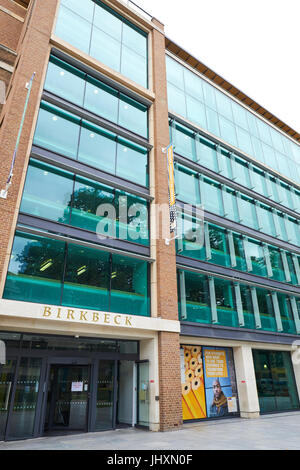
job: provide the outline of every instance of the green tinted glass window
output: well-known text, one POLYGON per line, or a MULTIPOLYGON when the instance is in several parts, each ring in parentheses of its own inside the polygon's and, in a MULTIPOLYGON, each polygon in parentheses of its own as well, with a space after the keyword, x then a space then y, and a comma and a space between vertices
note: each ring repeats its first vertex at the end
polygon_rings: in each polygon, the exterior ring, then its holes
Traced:
POLYGON ((186 95, 187 117, 190 121, 194 122, 203 128, 207 128, 206 116, 205 107, 201 101, 199 101, 188 95, 186 95))
POLYGON ((223 215, 224 211, 223 209, 223 205, 221 187, 219 184, 215 183, 210 180, 204 179, 200 182, 201 188, 201 197, 202 201, 201 201, 204 206, 204 210, 214 213, 214 214, 223 215))
POLYGON ((148 268, 146 262, 133 259, 117 255, 112 255, 111 287, 110 310, 113 312, 147 316, 149 315, 148 282, 148 268))
POLYGON ((178 197, 178 199, 184 202, 196 205, 196 204, 200 204, 199 179, 196 173, 178 164, 176 172, 176 190, 178 197))
POLYGON ((278 292, 277 295, 278 303, 280 311, 281 321, 283 329, 283 332, 291 334, 296 334, 295 321, 294 323, 292 308, 289 297, 286 295, 278 292))
POLYGON ((116 234, 117 238, 148 246, 149 244, 148 210, 148 203, 143 199, 123 191, 116 190, 114 203, 115 205, 117 218, 116 219, 116 234))
POLYGON ((84 80, 85 74, 74 67, 67 64, 56 57, 52 56, 49 61, 46 79, 44 87, 47 90, 77 105, 82 106, 84 97, 85 86, 85 82, 84 80))
POLYGON ((223 229, 214 225, 209 225, 209 235, 211 254, 211 258, 209 261, 216 264, 224 266, 230 266, 230 262, 229 251, 227 241, 226 231, 223 229))
POLYGON ((109 173, 115 174, 116 156, 116 150, 117 146, 116 141, 116 136, 113 134, 105 131, 97 126, 91 125, 90 123, 83 121, 81 129, 78 153, 78 160, 91 166, 109 173))
POLYGON ((232 283, 229 281, 215 278, 214 281, 217 312, 218 319, 218 323, 225 326, 238 327, 238 319, 235 304, 234 291, 232 283))
POLYGON ((147 109, 147 107, 124 95, 120 93, 119 108, 119 114, 118 123, 122 126, 146 138, 148 137, 147 109))
POLYGON ((234 233, 233 236, 234 249, 235 253, 236 265, 236 269, 243 270, 241 271, 246 271, 247 269, 245 257, 244 246, 242 236, 238 234, 234 233))
POLYGON ((129 145, 131 144, 123 139, 118 138, 117 154, 116 167, 116 175, 120 177, 134 182, 137 184, 147 187, 148 185, 148 154, 145 148, 137 146, 129 145))
POLYGON ((185 278, 186 302, 187 317, 187 321, 195 322, 200 323, 211 323, 211 312, 209 296, 208 282, 207 277, 203 275, 186 271, 184 272, 185 278))
POLYGON ((73 175, 52 166, 33 160, 31 160, 28 168, 23 195, 20 211, 31 215, 48 219, 63 223, 69 224, 71 200, 73 189, 73 175))
POLYGON ((206 258, 204 243, 203 221, 190 216, 186 214, 182 215, 178 214, 178 227, 182 234, 182 238, 181 242, 176 241, 177 250, 180 255, 185 256, 196 259, 203 260, 206 258))
POLYGON ((147 87, 147 35, 104 4, 99 3, 95 4, 92 0, 86 0, 84 10, 77 0, 76 4, 69 2, 63 2, 60 7, 55 34, 67 42, 118 72, 122 73, 142 86, 147 87), (78 9, 76 5, 78 2, 78 9))
POLYGON ((258 224, 256 210, 254 200, 248 198, 240 194, 238 198, 238 203, 239 211, 241 222, 243 225, 247 225, 252 228, 257 229, 258 229, 258 224))
POLYGON ((273 278, 279 281, 285 282, 285 276, 282 258, 280 250, 275 248, 275 247, 268 246, 269 255, 270 257, 270 261, 272 268, 273 278))
POLYGON ((94 77, 87 76, 86 89, 84 103, 84 107, 90 111, 94 112, 94 113, 114 122, 117 122, 118 118, 118 95, 117 91, 93 78, 94 77))
POLYGON ((62 242, 32 235, 17 233, 15 237, 3 296, 4 298, 37 303, 50 303, 56 305, 60 304, 62 281, 65 244, 62 242))
POLYGON ((88 309, 93 309, 105 311, 109 309, 109 254, 98 250, 83 247, 69 244, 68 248, 65 277, 63 290, 62 305, 73 307, 80 307, 88 309))
POLYGON ((104 224, 103 220, 105 212, 101 210, 101 205, 114 203, 114 198, 113 189, 100 184, 94 181, 83 178, 77 176, 75 183, 73 196, 72 200, 71 225, 87 230, 99 233, 105 235, 111 235, 111 225, 115 222, 114 213, 110 215, 114 218, 109 220, 109 216, 105 218, 106 223, 104 224), (99 209, 103 216, 97 215, 99 209), (105 227, 108 231, 108 233, 103 232, 105 227))
POLYGON ((214 145, 203 138, 201 138, 196 142, 197 148, 197 162, 206 167, 216 172, 218 171, 218 167, 216 149, 214 145))
POLYGON ((247 246, 247 251, 246 256, 247 256, 251 259, 252 265, 252 272, 253 274, 262 276, 266 277, 267 275, 267 271, 265 262, 264 253, 262 245, 258 242, 257 241, 248 239, 246 246, 247 246))
POLYGON ((59 14, 56 26, 55 34, 62 39, 67 42, 71 44, 75 47, 86 53, 89 53, 90 42, 91 32, 91 23, 82 17, 62 5, 60 7, 59 14))
POLYGON ((275 319, 273 306, 271 293, 264 289, 256 288, 257 298, 260 315, 261 322, 261 326, 262 330, 273 331, 277 331, 277 328, 275 319))
POLYGON ((240 289, 241 299, 243 311, 244 325, 244 327, 250 329, 254 329, 256 328, 253 308, 250 287, 245 285, 240 284, 240 289))
POLYGON ((61 111, 59 108, 42 103, 39 113, 34 139, 34 144, 71 158, 76 158, 79 134, 79 118, 76 118, 67 113, 61 111))
POLYGON ((194 134, 186 128, 176 123, 176 128, 175 133, 171 127, 171 129, 175 134, 172 140, 175 141, 175 145, 176 145, 175 149, 176 153, 180 155, 188 158, 192 160, 196 160, 196 154, 194 134))

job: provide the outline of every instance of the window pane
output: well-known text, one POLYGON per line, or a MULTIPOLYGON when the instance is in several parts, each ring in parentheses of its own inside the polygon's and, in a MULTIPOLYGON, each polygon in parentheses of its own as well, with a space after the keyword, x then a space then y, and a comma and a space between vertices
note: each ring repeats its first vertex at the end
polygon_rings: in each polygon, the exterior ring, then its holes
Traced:
POLYGON ((237 144, 235 127, 232 123, 223 117, 224 116, 219 115, 219 120, 221 133, 221 137, 227 142, 237 147, 237 144))
POLYGON ((48 66, 47 74, 44 88, 49 91, 77 105, 82 106, 83 104, 84 90, 85 88, 84 73, 55 57, 51 57, 48 66))
POLYGON ((78 160, 96 168, 115 175, 116 151, 116 146, 115 135, 105 131, 98 127, 83 121, 81 129, 80 141, 78 155, 78 160))
POLYGON ((256 288, 258 304, 259 308, 262 330, 273 331, 277 331, 276 321, 275 320, 272 300, 271 293, 264 289, 256 288))
POLYGON ((109 297, 108 293, 109 285, 109 254, 98 250, 70 244, 68 246, 66 268, 63 291, 62 304, 71 307, 77 307, 107 311, 109 308, 109 297))
POLYGON ((78 139, 79 133, 79 119, 73 118, 67 113, 60 112, 59 108, 52 106, 41 104, 34 139, 34 144, 48 149, 65 156, 70 157, 75 159, 77 154, 78 139))
POLYGON ((216 184, 209 180, 204 179, 200 183, 202 189, 201 190, 202 202, 204 206, 204 210, 214 213, 214 214, 223 215, 222 193, 221 192, 220 185, 216 184))
POLYGON ((251 293, 251 292, 249 287, 244 285, 240 285, 240 291, 243 310, 244 323, 244 327, 250 329, 256 329, 252 302, 251 293))
POLYGON ((90 55, 97 60, 112 68, 112 69, 120 73, 120 64, 121 56, 120 43, 116 40, 99 29, 95 27, 93 27, 91 43, 90 50, 90 55))
POLYGON ((275 236, 275 229, 272 211, 271 208, 264 206, 258 203, 256 207, 257 211, 258 217, 260 227, 262 231, 263 232, 272 236, 275 236))
POLYGON ((103 7, 96 4, 95 7, 94 20, 94 24, 100 29, 119 42, 121 42, 122 28, 122 21, 103 7))
POLYGON ((67 42, 71 44, 75 47, 86 53, 89 53, 89 48, 91 32, 91 23, 90 23, 77 14, 61 5, 60 7, 58 19, 55 34, 62 39, 67 42))
POLYGON ((168 87, 169 89, 170 82, 182 90, 184 90, 184 80, 183 75, 184 67, 182 66, 176 61, 172 59, 168 56, 166 56, 167 76, 168 83, 168 87))
POLYGON ((207 130, 213 134, 217 136, 220 136, 220 131, 218 115, 217 113, 208 107, 206 107, 207 126, 207 130))
POLYGON ((118 115, 118 95, 117 91, 93 78, 89 76, 87 78, 85 98, 84 103, 84 107, 90 111, 107 119, 113 122, 117 123, 118 115))
POLYGON ((296 330, 290 301, 288 296, 284 294, 277 292, 277 297, 280 311, 281 319, 283 329, 283 333, 296 334, 296 330))
POLYGON ((58 169, 50 165, 31 160, 27 173, 26 179, 20 211, 26 213, 39 217, 41 217, 59 222, 68 224, 73 186, 73 174, 58 169))
POLYGON ((206 119, 205 106, 199 101, 193 98, 188 95, 186 95, 187 113, 187 118, 191 121, 197 124, 206 130, 207 126, 206 119))
POLYGON ((147 107, 142 105, 138 103, 134 100, 120 93, 119 114, 119 125, 146 138, 148 137, 148 112, 147 107))
POLYGON ((241 271, 246 271, 247 269, 245 256, 244 247, 242 236, 234 233, 233 236, 233 240, 235 253, 236 263, 236 269, 243 270, 241 271))
POLYGON ((149 242, 148 215, 148 203, 143 199, 125 192, 116 190, 115 201, 114 202, 117 214, 116 227, 116 234, 117 238, 148 246, 149 242))
POLYGON ((147 59, 141 55, 137 54, 131 49, 123 45, 122 50, 121 68, 120 70, 122 74, 144 87, 147 88, 147 59))
POLYGON ((176 191, 178 195, 178 199, 182 201, 193 205, 200 204, 199 181, 196 173, 189 170, 183 167, 178 165, 178 168, 176 172, 176 191))
POLYGON ((36 236, 17 233, 14 242, 3 297, 9 299, 13 299, 22 301, 52 304, 56 305, 60 305, 61 287, 65 244, 62 242, 36 236))
POLYGON ((233 173, 238 183, 246 187, 250 187, 249 171, 248 166, 245 162, 237 158, 233 158, 232 161, 233 169, 233 173))
POLYGON ((116 171, 116 175, 128 180, 136 183, 143 186, 148 186, 148 154, 146 150, 141 147, 140 148, 136 147, 135 148, 128 143, 128 145, 122 138, 118 138, 117 154, 116 171))
POLYGON ((279 250, 274 247, 268 246, 269 253, 270 257, 271 267, 272 265, 273 278, 279 281, 285 282, 285 276, 283 264, 281 254, 279 250))
POLYGON ((210 143, 206 140, 202 138, 196 143, 197 147, 197 162, 206 167, 216 172, 218 171, 218 166, 217 161, 216 150, 214 145, 210 143))
MULTIPOLYGON (((203 223, 199 220, 191 217, 186 214, 182 217, 178 215, 178 223, 179 231, 181 228, 182 237, 182 241, 183 249, 178 253, 181 255, 200 260, 204 260, 206 256, 204 244, 203 223)), ((177 242, 177 250, 179 246, 177 242)))
POLYGON ((185 281, 186 299, 187 321, 202 323, 211 323, 211 310, 210 305, 208 284, 207 277, 203 275, 185 271, 185 281))
POLYGON ((256 242, 253 240, 248 239, 246 246, 247 246, 247 251, 246 255, 251 258, 252 266, 252 272, 253 274, 266 277, 267 275, 267 271, 265 262, 264 253, 262 245, 258 242, 256 242))
POLYGON ((82 3, 82 0, 61 0, 61 3, 66 7, 79 15, 87 20, 87 21, 92 22, 94 10, 94 2, 90 1, 85 2, 85 4, 82 3))
POLYGON ((177 113, 185 117, 187 116, 186 106, 186 102, 184 92, 169 83, 168 86, 168 106, 169 110, 175 111, 177 113))
POLYGON ((197 75, 184 67, 182 67, 184 71, 185 90, 186 92, 197 100, 199 100, 203 102, 204 96, 203 97, 202 83, 202 79, 197 76, 197 75))
MULTIPOLYGON (((100 222, 104 218, 96 215, 98 207, 102 204, 114 204, 114 197, 112 188, 109 188, 94 181, 83 178, 76 177, 72 202, 71 225, 95 232, 102 233, 100 230, 100 222)), ((114 219, 110 222, 105 218, 110 227, 114 223, 114 219)))
POLYGON ((225 217, 229 219, 237 222, 239 221, 239 217, 237 203, 237 197, 234 191, 232 191, 228 188, 224 188, 223 193, 222 192, 223 196, 224 207, 225 217))
POLYGON ((238 197, 239 215, 240 213, 241 222, 243 225, 247 225, 252 228, 257 229, 258 227, 257 217, 256 212, 254 201, 247 198, 241 195, 238 197))
POLYGON ((138 54, 145 58, 147 57, 147 38, 137 31, 132 27, 131 27, 125 23, 123 24, 122 43, 124 44, 138 54))
POLYGON ((233 287, 231 282, 224 280, 215 278, 214 280, 215 288, 216 302, 218 319, 218 323, 225 326, 238 327, 238 319, 235 304, 233 287))
POLYGON ((148 300, 148 267, 146 262, 117 255, 112 255, 112 261, 111 284, 111 305, 110 310, 113 312, 147 316, 149 315, 148 300))
MULTIPOLYGON (((194 133, 176 123, 175 140, 176 146, 175 151, 180 155, 188 158, 195 161, 196 157, 195 142, 194 133)), ((174 130, 171 131, 174 132, 174 130)))
POLYGON ((216 264, 224 266, 230 266, 230 262, 229 251, 227 244, 226 230, 220 228, 213 225, 209 225, 209 236, 211 252, 211 258, 209 261, 216 264))
POLYGON ((236 126, 236 128, 238 143, 239 148, 249 155, 253 155, 252 145, 250 135, 246 130, 239 128, 241 127, 236 126))

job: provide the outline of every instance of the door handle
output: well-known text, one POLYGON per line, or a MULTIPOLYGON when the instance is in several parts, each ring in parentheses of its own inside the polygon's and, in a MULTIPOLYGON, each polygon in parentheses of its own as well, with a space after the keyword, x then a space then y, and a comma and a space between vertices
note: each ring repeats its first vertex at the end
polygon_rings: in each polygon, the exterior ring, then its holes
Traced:
POLYGON ((9 400, 11 388, 12 382, 8 382, 8 388, 6 394, 4 406, 4 410, 7 411, 9 400))

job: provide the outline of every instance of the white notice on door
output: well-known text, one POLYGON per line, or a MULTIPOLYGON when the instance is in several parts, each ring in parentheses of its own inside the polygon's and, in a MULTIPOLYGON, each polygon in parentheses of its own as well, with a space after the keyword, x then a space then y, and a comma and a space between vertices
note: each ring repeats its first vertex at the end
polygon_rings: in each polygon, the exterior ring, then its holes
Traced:
POLYGON ((82 392, 83 390, 83 382, 72 382, 71 389, 72 392, 82 392))

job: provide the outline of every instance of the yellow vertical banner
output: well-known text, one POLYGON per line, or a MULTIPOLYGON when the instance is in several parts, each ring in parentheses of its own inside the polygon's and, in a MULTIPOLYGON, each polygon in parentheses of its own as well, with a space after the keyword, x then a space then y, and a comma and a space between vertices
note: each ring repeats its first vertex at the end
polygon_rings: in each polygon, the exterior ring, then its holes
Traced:
POLYGON ((175 197, 175 190, 174 169, 174 160, 173 147, 174 146, 170 145, 167 150, 168 166, 169 186, 170 206, 174 206, 176 202, 175 197))

